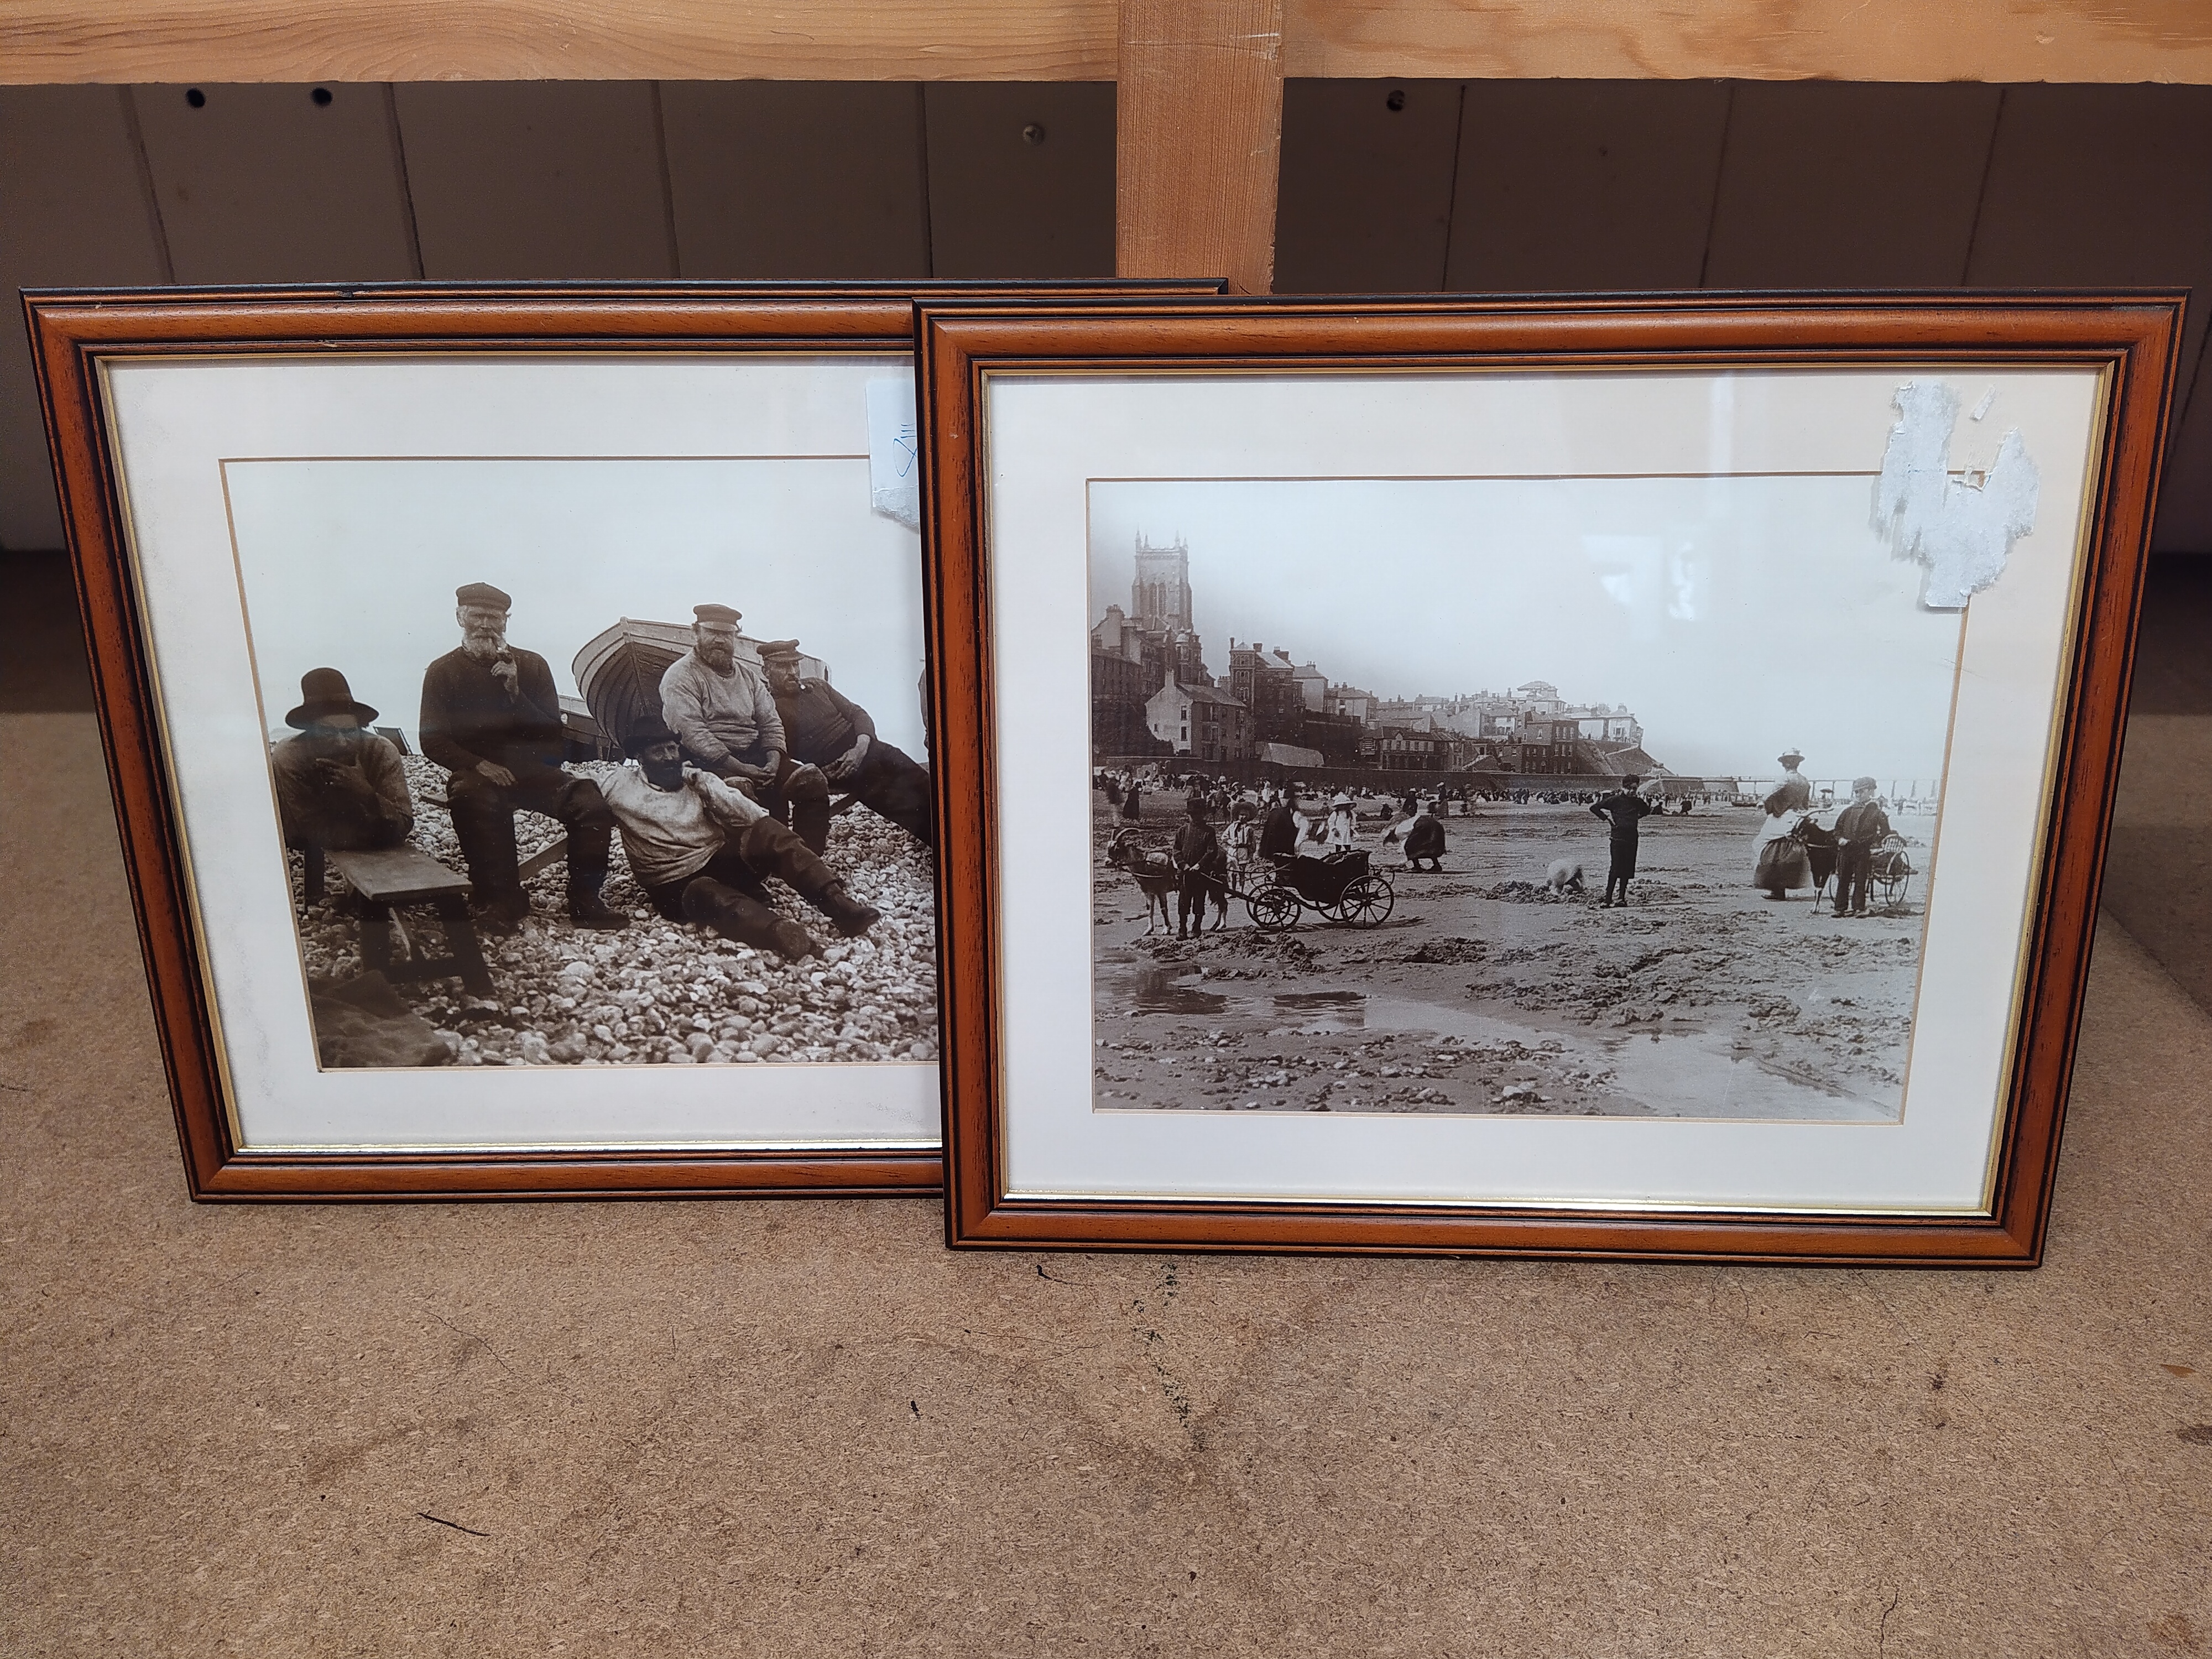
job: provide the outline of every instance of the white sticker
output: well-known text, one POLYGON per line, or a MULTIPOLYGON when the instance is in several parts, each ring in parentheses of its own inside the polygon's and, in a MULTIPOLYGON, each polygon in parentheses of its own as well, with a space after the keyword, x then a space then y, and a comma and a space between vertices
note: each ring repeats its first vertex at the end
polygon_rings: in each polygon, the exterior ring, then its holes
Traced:
POLYGON ((2040 478, 2016 428, 2005 433, 1993 465, 1952 477, 1948 457, 1962 399, 1952 386, 1940 382, 1905 382, 1893 400, 1902 417, 1891 432, 1875 494, 1874 526, 1889 540, 1894 556, 1922 563, 1929 571, 1921 602, 1928 609, 1958 609, 2001 576, 2014 542, 2034 527, 2040 478))
POLYGON ((915 376, 909 373, 868 380, 866 389, 872 506, 875 511, 919 530, 919 477, 918 430, 915 376))

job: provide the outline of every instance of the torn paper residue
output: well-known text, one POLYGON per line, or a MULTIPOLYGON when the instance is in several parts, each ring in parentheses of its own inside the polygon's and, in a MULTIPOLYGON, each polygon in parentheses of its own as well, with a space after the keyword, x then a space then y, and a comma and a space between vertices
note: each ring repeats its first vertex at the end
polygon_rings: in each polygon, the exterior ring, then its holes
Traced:
POLYGON ((866 386, 871 495, 872 509, 918 530, 919 526, 918 425, 914 374, 909 373, 869 380, 866 386))
POLYGON ((1960 408, 1960 396, 1946 382, 1903 384, 1893 400, 1903 418, 1893 428, 1876 489, 1874 527, 1889 539, 1894 556, 1922 563, 1929 571, 1921 601, 1929 609, 1958 609, 2002 575, 2014 541, 2033 528, 2040 478, 2016 428, 2005 434, 1990 469, 1953 477, 1949 469, 1951 443, 1960 408))

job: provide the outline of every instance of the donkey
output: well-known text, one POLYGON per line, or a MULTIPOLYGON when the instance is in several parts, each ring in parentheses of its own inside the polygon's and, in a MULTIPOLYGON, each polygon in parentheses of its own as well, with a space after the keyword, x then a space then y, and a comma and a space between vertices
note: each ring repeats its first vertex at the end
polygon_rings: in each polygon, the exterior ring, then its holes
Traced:
POLYGON ((1827 896, 1828 884, 1833 876, 1838 860, 1838 841, 1833 832, 1821 827, 1808 811, 1790 832, 1790 836, 1805 848, 1815 888, 1814 908, 1815 915, 1821 899, 1827 896))
POLYGON ((1169 902, 1181 890, 1182 878, 1170 858, 1132 844, 1133 830, 1125 830, 1115 835, 1105 853, 1107 864, 1130 875, 1146 898, 1146 934, 1153 933, 1155 913, 1161 927, 1171 930, 1175 925, 1169 902))

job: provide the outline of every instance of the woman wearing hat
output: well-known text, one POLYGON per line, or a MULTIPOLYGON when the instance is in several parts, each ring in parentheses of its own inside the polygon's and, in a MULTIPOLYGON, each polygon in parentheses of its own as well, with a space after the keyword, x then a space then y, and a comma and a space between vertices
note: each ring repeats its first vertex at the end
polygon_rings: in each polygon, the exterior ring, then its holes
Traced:
POLYGON ((1793 746, 1777 758, 1784 769, 1782 778, 1763 803, 1765 817, 1754 841, 1753 884, 1765 890, 1770 900, 1782 900, 1788 891, 1808 889, 1814 885, 1809 860, 1802 844, 1790 837, 1811 805, 1812 787, 1798 770, 1804 756, 1793 746))
POLYGON ((285 842, 293 848, 319 847, 337 851, 376 850, 398 846, 413 825, 411 799, 398 750, 389 741, 368 729, 379 711, 354 699, 343 672, 329 667, 313 669, 301 678, 301 703, 285 716, 286 724, 300 733, 272 745, 271 763, 285 842))

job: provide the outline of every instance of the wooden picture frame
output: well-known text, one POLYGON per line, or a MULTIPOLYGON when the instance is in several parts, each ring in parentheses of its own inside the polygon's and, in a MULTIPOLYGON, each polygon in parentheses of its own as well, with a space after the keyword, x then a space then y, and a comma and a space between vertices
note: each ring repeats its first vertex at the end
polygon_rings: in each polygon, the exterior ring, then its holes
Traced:
POLYGON ((1300 1251, 2030 1267, 2040 1259, 2119 756, 2119 741, 2183 302, 2171 293, 1586 297, 922 306, 918 315, 942 868, 948 1241, 955 1246, 1300 1251), (1375 773, 1435 792, 1456 863, 1386 872, 1396 853, 1358 817, 1361 769, 1425 753, 1433 770, 1375 773), (1177 829, 1184 800, 1234 813, 1259 796, 1258 851, 1328 833, 1337 861, 1259 857, 1243 842, 1177 829), (1146 839, 1179 851, 1154 884, 1191 894, 1199 933, 1162 940, 1135 878, 1146 839), (1808 852, 1825 836, 1852 906, 1824 916, 1808 852))
MULTIPOLYGON (((805 627, 821 637, 833 609, 848 622, 847 651, 866 658, 885 629, 911 631, 904 667, 878 676, 908 743, 921 739, 919 571, 909 580, 868 501, 835 495, 842 567, 778 503, 803 475, 817 506, 848 484, 866 495, 869 442, 855 375, 909 372, 913 301, 921 294, 1091 294, 1117 284, 961 283, 400 284, 33 293, 25 297, 77 580, 101 726, 186 1174, 195 1200, 922 1194, 939 1182, 933 1065, 908 1038, 933 1024, 933 1000, 910 966, 904 1002, 855 1018, 851 998, 783 975, 821 1016, 779 1039, 763 1018, 743 1017, 730 962, 706 1059, 742 1058, 755 1029, 773 1060, 804 1039, 826 1066, 758 1065, 716 1104, 673 1071, 600 1071, 604 1113, 574 1092, 591 1061, 622 1050, 682 1058, 680 1006, 614 1000, 632 934, 578 932, 576 989, 597 984, 600 1014, 645 1008, 650 1052, 568 997, 564 1038, 548 1012, 559 1000, 535 988, 509 1012, 526 1030, 460 1030, 501 1011, 463 1001, 484 984, 466 872, 450 848, 441 861, 403 848, 408 869, 368 872, 360 854, 328 854, 333 890, 349 859, 353 899, 369 907, 317 927, 383 966, 399 1009, 367 1011, 399 1036, 380 1050, 368 1038, 342 1052, 422 1055, 418 992, 447 1055, 520 1062, 471 1070, 348 1070, 337 1061, 319 990, 293 983, 289 951, 307 969, 325 855, 293 853, 297 897, 270 884, 284 855, 274 799, 247 757, 280 725, 300 641, 338 625, 428 657, 413 617, 380 607, 422 560, 403 544, 449 540, 478 515, 452 586, 520 570, 515 638, 527 658, 532 603, 565 677, 574 639, 549 640, 546 602, 598 580, 611 635, 673 599, 632 605, 611 585, 652 573, 682 499, 709 498, 699 460, 754 482, 729 517, 783 526, 786 538, 701 586, 736 590, 769 574, 789 589, 818 556, 823 587, 846 582, 805 627), (554 497, 599 514, 608 537, 587 557, 558 521, 554 497), (882 1040, 831 1048, 829 1017, 882 1040), (240 837, 261 848, 259 864, 223 864, 240 837), (283 945, 279 913, 290 902, 299 940, 283 945)), ((331 708, 356 692, 411 720, 414 695, 389 673, 368 684, 358 659, 331 708)), ((559 882, 535 867, 620 832, 568 825, 517 881, 559 882)), ((900 950, 925 963, 934 951, 926 903, 899 922, 900 950)), ((581 698, 563 712, 562 744, 591 725, 581 698)), ((441 791, 414 777, 410 803, 419 825, 441 791)), ((1140 284, 1144 292, 1213 293, 1219 283, 1140 284)), ((653 640, 600 641, 626 663, 653 640)), ((807 911, 819 950, 845 942, 807 911)), ((795 614, 767 623, 768 633, 802 634, 795 614)), ((521 922, 526 943, 567 925, 521 922)))

